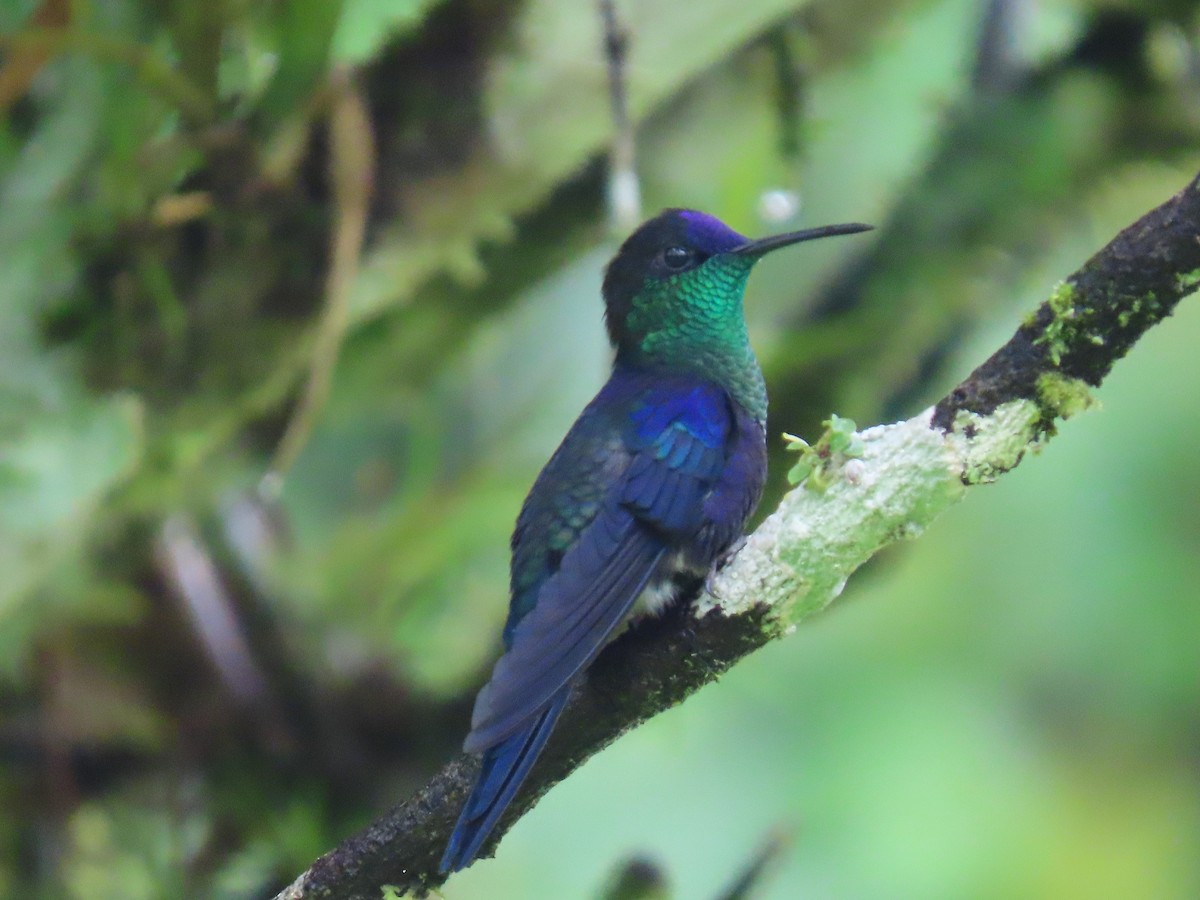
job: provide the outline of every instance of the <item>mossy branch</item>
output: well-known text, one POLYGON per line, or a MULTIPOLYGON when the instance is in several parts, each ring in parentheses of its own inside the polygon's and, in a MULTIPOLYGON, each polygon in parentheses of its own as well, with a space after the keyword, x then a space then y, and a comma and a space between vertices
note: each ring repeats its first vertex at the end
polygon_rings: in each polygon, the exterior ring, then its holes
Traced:
MULTIPOLYGON (((915 535, 974 484, 996 478, 1053 435, 1056 421, 1088 406, 1087 386, 1096 386, 1145 331, 1165 317, 1200 282, 1200 177, 1179 194, 1126 229, 1075 273, 1025 322, 1011 340, 932 409, 908 421, 863 430, 861 454, 841 461, 821 492, 802 486, 792 489, 715 582, 713 592, 661 619, 642 623, 614 642, 597 660, 524 788, 496 829, 490 847, 555 784, 625 731, 679 702, 756 649, 783 634, 836 599, 850 573, 885 546, 915 535)), ((476 771, 476 759, 464 755, 448 763, 421 791, 315 862, 278 898, 378 898, 384 885, 416 894, 442 883, 436 864, 476 771)))

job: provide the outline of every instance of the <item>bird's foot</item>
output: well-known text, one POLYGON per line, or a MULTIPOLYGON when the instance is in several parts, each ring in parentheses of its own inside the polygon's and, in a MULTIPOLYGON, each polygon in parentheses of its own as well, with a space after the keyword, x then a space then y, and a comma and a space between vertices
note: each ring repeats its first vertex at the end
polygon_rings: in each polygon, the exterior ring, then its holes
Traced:
POLYGON ((721 599, 715 589, 715 583, 716 577, 746 545, 747 537, 744 535, 737 538, 716 560, 705 576, 704 587, 705 592, 716 599, 721 599))

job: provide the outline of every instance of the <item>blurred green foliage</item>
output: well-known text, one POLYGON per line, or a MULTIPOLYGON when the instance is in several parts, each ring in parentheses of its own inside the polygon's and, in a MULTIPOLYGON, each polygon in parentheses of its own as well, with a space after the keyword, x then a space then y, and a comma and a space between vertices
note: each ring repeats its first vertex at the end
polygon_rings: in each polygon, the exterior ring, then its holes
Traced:
MULTIPOLYGON (((524 491, 608 365, 597 294, 616 236, 605 233, 603 158, 611 133, 599 14, 589 6, 544 0, 300 0, 284 3, 27 0, 0 6, 0 802, 0 896, 269 897, 322 851, 426 778, 457 746, 504 617, 508 534, 524 491), (346 176, 329 113, 347 89, 365 102, 376 148, 365 246, 345 299, 345 330, 329 396, 293 469, 262 485, 338 297, 328 281, 333 242, 347 229, 332 183, 346 176)), ((1072 421, 1042 455, 971 499, 915 545, 875 561, 828 616, 740 666, 716 687, 625 738, 555 790, 505 840, 499 855, 449 882, 447 898, 596 897, 631 858, 655 860, 655 896, 717 897, 781 823, 795 835, 756 890, 759 897, 1196 897, 1200 892, 1198 776, 1200 508, 1194 449, 1200 442, 1200 314, 1189 300, 1097 392, 1103 408, 1072 421)), ((793 226, 775 211, 797 200, 802 224, 861 219, 880 225, 871 242, 829 242, 775 258, 752 279, 747 316, 772 389, 772 429, 815 440, 834 411, 864 424, 917 412, 979 361, 1094 248, 1185 183, 1200 165, 1200 20, 1192 3, 926 0, 659 0, 618 5, 630 37, 629 92, 646 207, 700 206, 753 235, 793 226)), ((774 438, 776 497, 790 464, 774 438)))

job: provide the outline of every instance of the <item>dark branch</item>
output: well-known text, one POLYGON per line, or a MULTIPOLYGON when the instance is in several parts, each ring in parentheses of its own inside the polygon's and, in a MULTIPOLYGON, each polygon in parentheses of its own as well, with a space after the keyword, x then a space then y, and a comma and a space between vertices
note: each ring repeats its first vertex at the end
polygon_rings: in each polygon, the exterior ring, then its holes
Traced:
MULTIPOLYGON (((1046 406, 1038 388, 1046 375, 1066 376, 1095 386, 1148 328, 1164 318, 1200 279, 1200 177, 1185 190, 1126 229, 1067 280, 1007 344, 937 405, 933 425, 949 431, 960 411, 986 414, 1009 400, 1028 399, 1046 406)), ((496 829, 487 850, 550 788, 626 730, 678 703, 746 655, 781 634, 781 621, 764 605, 730 618, 715 611, 697 620, 685 606, 665 618, 644 623, 615 641, 595 663, 522 791, 496 829)), ((378 900, 381 885, 394 885, 400 893, 424 891, 443 882, 436 865, 474 776, 477 761, 462 756, 445 766, 420 792, 315 862, 280 898, 356 898, 378 900)), ((1051 426, 1054 410, 1047 410, 1046 429, 1051 426)))
MULTIPOLYGON (((590 669, 585 683, 573 699, 525 787, 503 817, 483 850, 486 856, 504 833, 551 787, 627 730, 676 704, 778 634, 760 611, 738 617, 726 617, 714 612, 697 621, 682 607, 661 619, 645 621, 610 646, 590 669)), ((478 759, 463 755, 446 765, 421 791, 318 860, 281 898, 326 898, 378 900, 380 885, 395 885, 401 894, 435 887, 445 880, 436 870, 446 842, 475 777, 478 759)))
POLYGON ((779 827, 772 831, 757 851, 747 866, 730 887, 718 896, 718 900, 742 900, 755 895, 771 870, 776 867, 781 855, 790 848, 793 842, 789 829, 779 827))
POLYGON ((1194 291, 1200 279, 1200 175, 1181 192, 1122 231, 1078 270, 1021 326, 1013 337, 936 406, 933 425, 950 431, 960 410, 986 415, 1005 402, 1022 399, 1043 403, 1039 385, 1047 374, 1060 374, 1095 387, 1148 329, 1172 313, 1179 300, 1194 291))

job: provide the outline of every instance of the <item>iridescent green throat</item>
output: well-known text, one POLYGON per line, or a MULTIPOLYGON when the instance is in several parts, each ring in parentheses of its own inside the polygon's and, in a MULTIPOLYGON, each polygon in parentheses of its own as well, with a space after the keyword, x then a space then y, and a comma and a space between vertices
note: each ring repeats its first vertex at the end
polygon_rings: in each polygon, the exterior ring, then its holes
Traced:
POLYGON ((768 402, 762 374, 749 341, 743 310, 744 288, 755 259, 735 256, 714 257, 695 269, 665 279, 649 278, 632 301, 626 322, 632 345, 621 349, 618 355, 636 364, 696 374, 725 388, 740 405, 765 424, 768 402))

